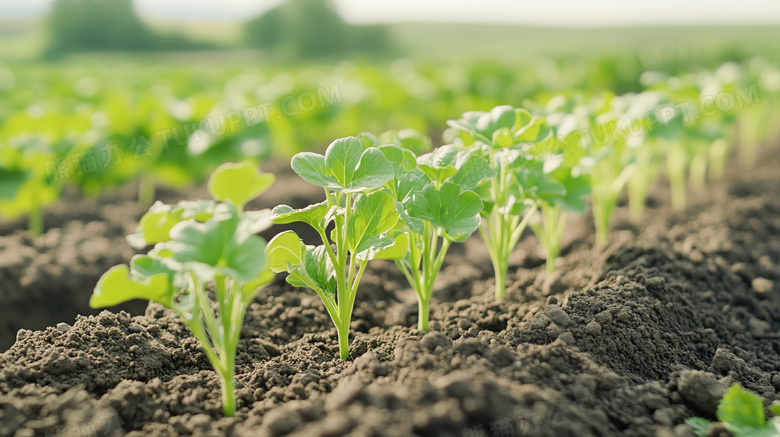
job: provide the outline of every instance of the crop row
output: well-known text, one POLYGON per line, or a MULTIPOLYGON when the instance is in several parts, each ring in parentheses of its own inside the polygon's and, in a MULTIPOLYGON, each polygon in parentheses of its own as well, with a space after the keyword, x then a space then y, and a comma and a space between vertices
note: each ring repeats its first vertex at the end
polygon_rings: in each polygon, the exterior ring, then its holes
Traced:
POLYGON ((665 168, 672 190, 672 206, 684 208, 686 181, 698 186, 722 176, 739 126, 740 154, 745 165, 751 164, 755 144, 767 140, 776 97, 753 95, 748 84, 738 82, 741 71, 731 64, 715 72, 676 78, 646 74, 648 91, 617 96, 611 93, 552 97, 542 105, 529 103, 526 109, 500 105, 488 112, 466 112, 460 119, 448 121, 444 145, 431 150, 431 139, 409 130, 376 135, 365 133, 333 141, 324 153, 302 152, 292 158, 291 167, 303 180, 323 189, 325 200, 300 209, 281 204, 272 210, 244 211, 245 204, 271 187, 275 176, 259 172, 252 162, 222 164, 207 183, 213 200, 185 201, 172 206, 156 202, 141 219, 138 229, 128 240, 137 248, 151 247, 147 254, 134 256, 129 265, 114 266, 99 280, 90 303, 94 307, 104 307, 139 298, 155 301, 177 311, 198 340, 222 381, 225 414, 235 413, 233 382, 235 353, 245 309, 261 287, 274 279, 274 273, 285 273, 288 284, 317 292, 336 328, 341 359, 349 358, 349 328, 361 278, 370 260, 393 260, 416 293, 419 305, 418 328, 426 332, 435 282, 451 244, 462 242, 478 231, 487 246, 495 272, 495 299, 504 298, 509 256, 527 228, 532 230, 547 252, 547 272, 553 272, 569 214, 585 212, 589 196, 598 246, 607 242, 610 221, 620 196, 627 189, 631 212, 641 215, 649 188, 665 168), (267 243, 256 234, 272 224, 305 223, 317 232, 322 244, 307 246, 294 231, 284 231, 267 243), (213 288, 215 303, 208 296, 213 288))
MULTIPOLYGON (((334 68, 312 66, 287 72, 251 69, 201 68, 197 76, 179 70, 129 64, 101 67, 66 66, 56 69, 31 67, 0 68, 0 216, 11 219, 27 214, 33 234, 42 232, 42 213, 59 198, 65 187, 72 187, 89 196, 131 182, 138 184, 140 203, 151 205, 157 184, 179 187, 204 180, 221 162, 245 160, 262 161, 273 155, 287 157, 306 148, 363 130, 380 131, 388 126, 409 128, 438 135, 448 117, 471 108, 489 108, 505 102, 520 103, 539 116, 548 111, 572 115, 574 106, 609 105, 612 97, 597 95, 600 89, 664 89, 669 101, 697 103, 703 92, 715 97, 718 88, 746 91, 755 85, 762 104, 738 111, 720 110, 726 106, 711 102, 719 114, 685 127, 689 131, 696 123, 709 129, 721 120, 740 114, 748 136, 766 130, 765 117, 744 115, 752 110, 763 114, 776 95, 779 72, 763 60, 755 59, 740 65, 727 64, 715 73, 683 74, 672 78, 649 74, 642 86, 637 79, 641 65, 633 59, 602 59, 594 63, 570 61, 557 64, 539 63, 531 68, 519 68, 481 63, 463 67, 423 67, 402 60, 383 68, 345 62, 334 68), (714 76, 715 90, 701 84, 706 76, 714 76)), ((577 120, 578 127, 601 123, 593 120, 577 120)), ((677 72, 686 65, 668 65, 677 72)), ((588 112, 598 114, 598 107, 588 112)))

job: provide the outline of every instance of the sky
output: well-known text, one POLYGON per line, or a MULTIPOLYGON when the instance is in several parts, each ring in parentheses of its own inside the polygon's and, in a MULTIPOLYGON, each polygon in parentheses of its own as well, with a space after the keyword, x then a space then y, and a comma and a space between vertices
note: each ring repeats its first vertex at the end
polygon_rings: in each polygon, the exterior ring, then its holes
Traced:
MULTIPOLYGON (((661 0, 645 1, 623 0, 366 0, 335 0, 339 11, 347 21, 355 23, 408 22, 461 22, 516 24, 547 26, 583 26, 706 24, 780 24, 780 0, 661 0)), ((277 4, 280 0, 135 0, 136 8, 142 17, 153 20, 182 21, 216 20, 225 21, 243 21, 277 4)), ((52 0, 0 0, 0 19, 28 19, 44 16, 52 0)))

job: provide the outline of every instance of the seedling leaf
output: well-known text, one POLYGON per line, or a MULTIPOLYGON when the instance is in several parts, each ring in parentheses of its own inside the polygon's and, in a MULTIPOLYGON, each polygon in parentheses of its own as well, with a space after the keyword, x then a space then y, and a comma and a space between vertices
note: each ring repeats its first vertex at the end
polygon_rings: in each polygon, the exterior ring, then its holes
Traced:
POLYGON ((99 280, 90 299, 90 307, 97 308, 113 306, 134 299, 146 299, 171 307, 172 292, 168 275, 164 273, 156 274, 148 278, 136 280, 130 277, 130 271, 128 266, 123 264, 112 267, 99 280))
POLYGON ((272 174, 266 174, 259 172, 256 166, 248 162, 241 163, 226 163, 219 166, 214 172, 208 182, 208 189, 210 193, 216 200, 221 201, 231 200, 239 209, 243 209, 246 203, 266 191, 275 182, 275 176, 272 174))
POLYGON ((766 423, 763 402, 760 397, 743 389, 736 382, 728 390, 719 404, 717 411, 717 417, 719 420, 737 428, 760 428, 764 427, 766 423))

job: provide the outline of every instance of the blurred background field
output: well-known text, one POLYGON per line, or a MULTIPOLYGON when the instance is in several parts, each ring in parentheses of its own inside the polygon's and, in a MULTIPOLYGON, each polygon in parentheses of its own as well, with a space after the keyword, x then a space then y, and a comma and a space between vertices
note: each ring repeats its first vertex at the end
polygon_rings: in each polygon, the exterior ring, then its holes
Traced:
POLYGON ((275 156, 285 159, 300 150, 321 149, 334 139, 363 132, 413 129, 429 135, 437 145, 447 121, 469 110, 485 111, 502 104, 521 106, 528 102, 546 102, 555 94, 613 92, 617 94, 643 91, 642 73, 653 70, 675 75, 717 68, 725 62, 777 66, 780 58, 780 8, 769 5, 751 9, 749 4, 725 7, 726 3, 679 5, 665 1, 636 9, 602 1, 586 9, 567 1, 522 5, 496 1, 483 7, 455 1, 450 9, 440 2, 399 4, 395 9, 386 2, 375 2, 377 10, 355 1, 295 0, 256 3, 234 0, 209 8, 205 2, 102 0, 8 1, 0 6, 0 214, 11 218, 44 208, 68 185, 90 196, 127 183, 138 183, 140 200, 149 201, 157 184, 179 187, 201 182, 219 163, 238 159, 267 160, 275 156))

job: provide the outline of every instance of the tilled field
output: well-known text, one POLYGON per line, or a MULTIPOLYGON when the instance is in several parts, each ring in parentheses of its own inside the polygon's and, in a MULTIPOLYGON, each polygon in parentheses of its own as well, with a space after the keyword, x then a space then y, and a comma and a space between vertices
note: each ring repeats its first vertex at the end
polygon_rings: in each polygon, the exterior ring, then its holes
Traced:
MULTIPOLYGON (((732 167, 726 179, 692 195, 688 211, 676 214, 669 209, 667 188, 654 189, 644 218, 632 219, 623 207, 618 212, 610 245, 594 249, 590 217, 572 219, 556 275, 547 278, 539 244, 529 235, 513 255, 511 282, 505 302, 492 302, 492 273, 487 251, 477 237, 453 248, 440 276, 432 307, 430 333, 415 330, 416 298, 391 262, 374 261, 363 279, 354 314, 350 363, 339 360, 336 333, 316 293, 288 286, 281 278, 261 292, 248 310, 237 357, 238 412, 232 419, 221 416, 219 382, 198 344, 172 312, 153 304, 141 315, 106 311, 72 320, 74 313, 84 313, 94 282, 110 265, 127 261, 133 252, 122 239, 142 211, 121 197, 98 208, 85 199, 81 211, 94 210, 97 215, 55 221, 46 235, 32 242, 22 231, 0 239, 0 292, 6 302, 0 311, 2 347, 10 344, 11 331, 17 340, 0 358, 0 436, 90 435, 375 436, 693 436, 682 420, 694 415, 712 417, 725 388, 734 381, 763 396, 767 403, 780 398, 780 270, 780 158, 766 150, 759 166, 747 173, 732 167), (37 328, 51 326, 42 331, 15 330, 22 326, 37 328)), ((257 207, 282 202, 303 205, 319 192, 306 191, 287 174, 257 207)), ((184 194, 164 193, 168 201, 184 194)))

